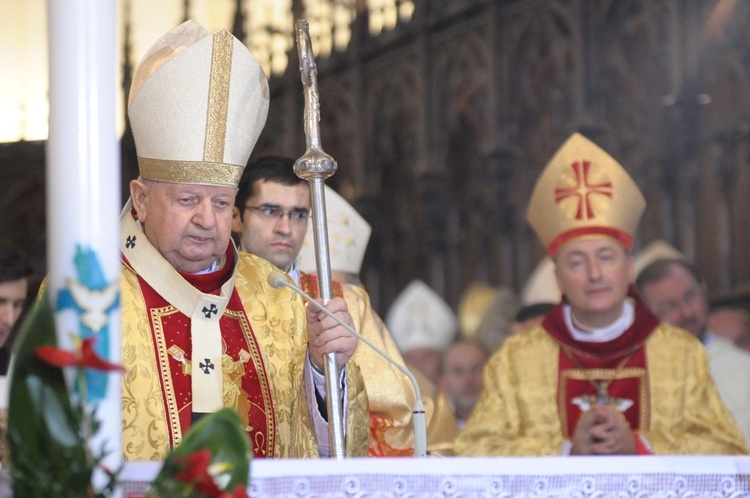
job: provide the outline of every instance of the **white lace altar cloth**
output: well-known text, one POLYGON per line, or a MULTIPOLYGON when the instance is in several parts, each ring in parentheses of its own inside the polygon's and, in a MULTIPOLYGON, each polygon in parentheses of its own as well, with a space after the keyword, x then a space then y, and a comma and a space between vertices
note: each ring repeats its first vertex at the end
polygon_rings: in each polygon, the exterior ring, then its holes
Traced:
MULTIPOLYGON (((252 498, 452 498, 652 498, 750 498, 750 457, 702 456, 634 456, 630 457, 539 457, 517 458, 396 458, 296 460, 254 460, 251 465, 251 482, 249 493, 252 498)), ((125 498, 141 494, 159 470, 160 462, 129 463, 123 472, 125 498)))

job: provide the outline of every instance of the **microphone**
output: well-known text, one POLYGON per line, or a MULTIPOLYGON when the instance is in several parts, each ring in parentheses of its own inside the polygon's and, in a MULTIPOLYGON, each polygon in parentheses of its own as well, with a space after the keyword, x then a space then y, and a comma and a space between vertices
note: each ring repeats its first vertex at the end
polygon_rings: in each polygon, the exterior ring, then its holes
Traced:
POLYGON ((415 377, 406 367, 400 364, 338 317, 291 282, 286 274, 280 271, 273 271, 267 276, 267 281, 271 287, 278 289, 285 287, 290 289, 302 296, 305 300, 316 307, 366 344, 391 363, 409 378, 415 391, 416 399, 413 409, 414 443, 414 457, 423 457, 427 456, 427 434, 425 409, 423 404, 419 387, 415 377))

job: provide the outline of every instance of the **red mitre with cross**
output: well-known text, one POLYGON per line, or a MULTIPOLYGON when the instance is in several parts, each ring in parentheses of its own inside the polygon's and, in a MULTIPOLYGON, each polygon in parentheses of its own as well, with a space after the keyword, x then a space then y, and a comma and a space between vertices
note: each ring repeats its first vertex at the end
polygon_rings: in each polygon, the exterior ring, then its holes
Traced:
POLYGON ((601 236, 612 237, 628 249, 632 248, 634 234, 647 203, 633 180, 616 160, 594 143, 579 133, 574 133, 558 150, 546 166, 537 182, 531 197, 527 219, 553 259, 564 243, 574 239, 601 236))

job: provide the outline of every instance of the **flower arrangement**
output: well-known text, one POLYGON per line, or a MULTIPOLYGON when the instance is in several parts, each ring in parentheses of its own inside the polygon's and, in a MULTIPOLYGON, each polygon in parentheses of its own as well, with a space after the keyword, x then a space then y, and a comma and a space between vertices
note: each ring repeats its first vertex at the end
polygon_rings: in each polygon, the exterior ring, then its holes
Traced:
POLYGON ((148 497, 231 498, 247 498, 246 488, 249 476, 250 449, 247 436, 241 427, 239 417, 235 411, 225 408, 203 418, 191 428, 182 441, 166 459, 159 474, 152 484, 148 497))
MULTIPOLYGON (((87 406, 87 372, 94 370, 106 372, 122 370, 121 366, 109 362, 98 356, 94 348, 94 336, 75 342, 75 351, 62 350, 57 345, 53 312, 43 294, 23 326, 14 350, 14 364, 9 406, 8 443, 13 496, 28 498, 58 496, 74 498, 105 498, 116 494, 120 469, 105 469, 102 464, 108 448, 90 448, 90 439, 99 429, 95 410, 87 406), (96 469, 103 471, 107 482, 97 490, 92 484, 92 477, 96 469), (76 387, 72 396, 66 384, 64 369, 73 369, 76 387)), ((247 496, 246 489, 249 477, 250 450, 246 433, 242 430, 238 415, 230 409, 224 409, 204 417, 189 430, 180 445, 165 459, 161 470, 146 494, 147 498, 238 498, 247 496)))

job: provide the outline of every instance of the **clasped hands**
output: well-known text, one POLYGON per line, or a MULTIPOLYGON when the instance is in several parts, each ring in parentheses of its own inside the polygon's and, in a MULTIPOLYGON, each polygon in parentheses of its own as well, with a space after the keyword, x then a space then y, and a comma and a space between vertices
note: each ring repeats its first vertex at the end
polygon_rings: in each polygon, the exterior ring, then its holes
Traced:
POLYGON ((602 404, 593 404, 580 418, 572 439, 573 445, 571 451, 571 455, 613 455, 618 454, 622 455, 637 454, 635 436, 623 414, 610 405, 602 404))
MULTIPOLYGON (((306 314, 308 338, 308 348, 312 361, 318 369, 323 370, 325 355, 332 352, 336 353, 336 362, 338 367, 342 368, 352 355, 358 344, 358 339, 335 320, 321 311, 312 304, 308 304, 306 314)), ((345 301, 338 296, 329 301, 325 307, 349 326, 353 326, 353 321, 345 301)), ((315 300, 322 304, 321 298, 315 300)))

